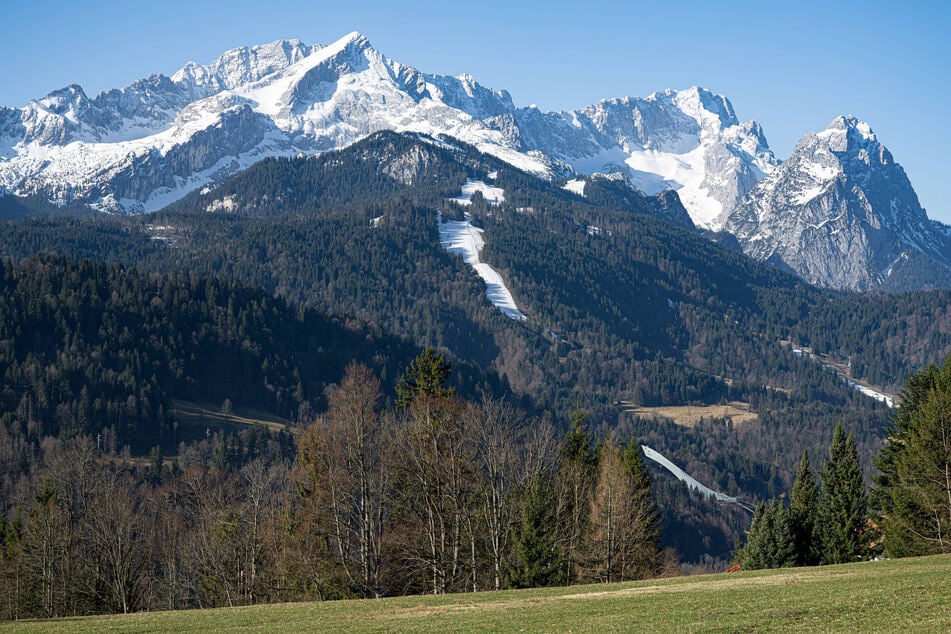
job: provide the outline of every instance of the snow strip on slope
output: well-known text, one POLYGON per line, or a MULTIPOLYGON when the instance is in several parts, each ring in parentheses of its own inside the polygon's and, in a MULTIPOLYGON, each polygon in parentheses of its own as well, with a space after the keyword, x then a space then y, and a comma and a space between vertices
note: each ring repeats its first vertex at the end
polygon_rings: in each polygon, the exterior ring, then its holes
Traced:
POLYGON ((646 457, 656 462, 664 467, 688 486, 688 488, 698 492, 702 495, 709 498, 713 498, 719 501, 738 505, 747 510, 752 511, 749 507, 734 497, 723 494, 707 487, 682 470, 663 455, 645 445, 640 445, 646 457))
POLYGON ((806 355, 812 360, 824 365, 836 373, 837 376, 851 387, 864 395, 883 403, 889 408, 895 408, 894 397, 875 390, 869 387, 862 385, 851 380, 844 374, 836 369, 824 363, 811 352, 799 348, 793 347, 792 352, 797 356, 801 357, 806 355))
POLYGON ((843 378, 849 386, 867 396, 875 399, 885 404, 889 408, 895 408, 894 402, 892 397, 872 389, 849 380, 843 376, 843 378))
POLYGON ((471 198, 476 191, 480 192, 487 202, 494 205, 497 205, 504 201, 504 190, 501 188, 489 186, 485 182, 471 179, 467 179, 466 183, 463 185, 461 195, 450 200, 458 204, 466 206, 471 205, 471 198))
POLYGON ((573 179, 566 182, 562 189, 564 189, 575 194, 579 196, 584 196, 584 192, 586 181, 582 179, 573 179))
POLYGON ((487 295, 491 303, 500 309, 503 314, 516 321, 526 321, 526 317, 517 307, 500 274, 487 264, 480 261, 480 253, 484 245, 483 230, 471 225, 471 216, 467 213, 465 221, 442 221, 441 211, 436 213, 441 245, 449 252, 462 255, 465 263, 471 266, 485 282, 487 295))

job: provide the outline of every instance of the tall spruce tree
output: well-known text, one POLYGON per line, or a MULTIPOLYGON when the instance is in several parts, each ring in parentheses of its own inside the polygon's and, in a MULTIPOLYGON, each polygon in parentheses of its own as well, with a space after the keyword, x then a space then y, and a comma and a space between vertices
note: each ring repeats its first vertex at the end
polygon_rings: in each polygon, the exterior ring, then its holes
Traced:
POLYGON ((594 482, 597 460, 593 436, 586 422, 586 415, 580 408, 576 408, 571 415, 571 427, 563 438, 559 448, 558 499, 557 509, 562 569, 561 584, 568 585, 576 581, 579 565, 583 558, 582 545, 589 519, 589 498, 594 482))
POLYGON ((661 545, 660 516, 652 490, 652 478, 642 457, 642 448, 633 434, 621 449, 621 458, 630 475, 636 504, 643 509, 641 534, 642 542, 639 551, 640 557, 637 563, 641 577, 647 577, 659 572, 661 545))
POLYGON ((795 543, 797 565, 815 565, 819 563, 821 548, 816 528, 816 518, 819 511, 818 506, 819 493, 815 476, 812 471, 807 450, 804 449, 794 484, 791 498, 790 513, 795 543))
POLYGON ((559 572, 559 560, 557 548, 557 525, 555 516, 553 495, 548 484, 536 478, 529 485, 522 500, 519 526, 514 539, 512 560, 508 573, 509 583, 516 588, 526 588, 552 585, 557 579, 559 572))
POLYGON ((902 394, 902 403, 892 420, 888 438, 874 462, 879 471, 876 477, 877 488, 873 493, 873 504, 880 513, 879 521, 883 532, 885 552, 889 557, 898 557, 951 552, 951 355, 941 367, 932 365, 908 378, 902 394))
POLYGON ((867 512, 868 498, 859 463, 854 434, 846 435, 840 423, 836 425, 830 450, 830 456, 823 471, 820 499, 819 529, 822 539, 821 563, 830 564, 851 562, 863 556, 867 550, 867 512))

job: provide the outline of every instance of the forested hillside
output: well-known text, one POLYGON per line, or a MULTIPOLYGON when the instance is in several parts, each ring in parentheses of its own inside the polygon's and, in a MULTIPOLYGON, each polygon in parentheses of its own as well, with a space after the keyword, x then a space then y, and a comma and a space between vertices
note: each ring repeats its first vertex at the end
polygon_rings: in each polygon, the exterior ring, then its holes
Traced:
MULTIPOLYGON (((206 426, 196 427, 174 413, 173 399, 209 404, 216 410, 226 401, 230 407, 265 412, 297 424, 306 424, 326 406, 325 387, 339 380, 346 365, 356 360, 370 365, 382 377, 390 395, 399 372, 417 352, 415 346, 365 326, 346 324, 310 309, 295 309, 265 292, 220 278, 202 278, 184 273, 142 275, 121 266, 38 257, 16 266, 7 261, 0 265, 0 445, 2 469, 0 491, 8 501, 19 475, 31 473, 41 445, 48 438, 98 437, 97 445, 108 454, 145 455, 154 447, 166 455, 175 455, 180 445, 206 439, 206 426)), ((504 392, 499 382, 462 365, 455 376, 468 391, 504 392)), ((295 451, 289 435, 283 439, 288 457, 295 451)))
MULTIPOLYGON (((236 298, 234 322, 246 302, 347 326, 347 331, 399 337, 444 352, 469 384, 491 384, 562 425, 576 405, 585 409, 595 430, 627 429, 707 483, 753 501, 789 490, 803 448, 818 456, 828 446, 836 420, 855 433, 866 470, 887 415, 884 406, 850 388, 833 372, 790 348, 809 345, 880 388, 896 391, 906 374, 951 352, 951 318, 947 293, 853 296, 822 291, 667 221, 677 199, 636 196, 602 182, 585 199, 519 171, 462 144, 383 132, 347 149, 314 158, 267 160, 213 189, 192 196, 163 211, 139 217, 29 218, 0 224, 0 255, 15 260, 38 253, 119 263, 174 280, 179 270, 263 287, 253 299, 236 298), (528 321, 511 321, 486 300, 484 284, 462 260, 441 248, 436 211, 458 219, 465 210, 486 233, 482 259, 500 272, 528 321), (691 428, 628 413, 629 406, 704 405, 736 401, 746 404, 758 420, 740 425, 710 418, 691 428), (495 206, 476 194, 466 209, 451 202, 467 179, 487 181, 491 173, 505 200, 495 206), (503 378, 495 383, 466 368, 481 368, 503 378), (318 318, 303 306, 335 318, 318 318)), ((748 519, 689 497, 681 485, 658 476, 658 496, 669 530, 665 538, 694 562, 704 554, 725 557, 748 519)), ((372 361, 377 340, 361 335, 367 355, 353 354, 332 335, 314 348, 306 338, 313 328, 303 323, 293 329, 289 351, 267 361, 276 378, 247 391, 267 400, 271 410, 292 418, 300 403, 297 377, 312 363, 321 368, 319 349, 341 361, 347 356, 372 361)), ((226 387, 242 379, 226 375, 182 388, 206 391, 208 400, 235 399, 226 387)), ((321 409, 320 383, 337 380, 332 376, 301 387, 312 408, 321 409)), ((377 362, 385 384, 393 379, 391 364, 377 362)), ((158 291, 135 296, 144 312, 158 291)), ((240 349, 231 324, 223 340, 240 349)), ((406 358, 387 349, 384 343, 383 359, 406 358)), ((217 310, 229 315, 228 304, 217 300, 217 310)))

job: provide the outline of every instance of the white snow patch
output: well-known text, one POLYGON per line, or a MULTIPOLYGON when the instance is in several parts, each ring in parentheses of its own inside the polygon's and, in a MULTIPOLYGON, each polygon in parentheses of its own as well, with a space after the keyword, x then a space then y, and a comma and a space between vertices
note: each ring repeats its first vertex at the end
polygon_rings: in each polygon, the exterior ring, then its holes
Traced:
POLYGON ((818 162, 810 161, 802 164, 803 171, 817 181, 822 182, 833 180, 838 174, 841 171, 832 165, 826 165, 818 162))
POLYGON ((738 505, 748 510, 752 510, 736 498, 713 490, 702 484, 684 471, 660 453, 645 445, 640 445, 646 457, 661 465, 669 471, 688 486, 688 488, 698 492, 702 495, 709 498, 713 498, 719 501, 738 505))
POLYGON ((837 369, 825 363, 810 351, 800 348, 792 347, 792 353, 799 357, 806 357, 816 362, 824 365, 834 372, 843 381, 852 388, 867 396, 885 404, 889 408, 895 408, 894 396, 883 393, 866 386, 860 384, 854 381, 837 369))
POLYGON ((378 227, 382 222, 384 218, 385 217, 381 215, 370 220, 370 226, 373 227, 378 227))
POLYGON ((849 386, 867 396, 885 404, 889 408, 895 408, 894 401, 892 397, 860 384, 854 382, 842 376, 843 379, 849 386))
POLYGON ((448 252, 462 255, 465 263, 472 267, 485 282, 487 295, 491 303, 500 309, 503 314, 516 321, 524 321, 528 318, 519 310, 509 290, 505 285, 501 275, 490 266, 480 261, 480 253, 484 245, 483 230, 471 225, 471 216, 467 213, 465 221, 449 221, 443 222, 441 212, 437 212, 437 221, 441 244, 448 252))
POLYGON ((233 196, 226 196, 223 198, 214 200, 206 206, 205 211, 209 213, 213 213, 221 211, 228 212, 233 212, 237 206, 233 196))
POLYGON ((466 183, 463 185, 461 195, 450 200, 458 204, 466 206, 471 205, 471 198, 475 192, 479 191, 489 204, 497 205, 504 201, 504 190, 500 188, 487 185, 485 182, 471 179, 467 179, 466 183))
POLYGON ((668 190, 676 191, 694 223, 703 228, 717 228, 716 222, 723 210, 722 204, 713 197, 704 181, 706 177, 705 156, 706 149, 695 135, 686 140, 681 140, 674 151, 635 147, 624 149, 616 146, 585 158, 571 160, 572 167, 580 173, 611 172, 610 166, 623 166, 627 168, 626 175, 634 186, 648 195, 655 195, 668 190))
POLYGON ((487 179, 492 180, 496 180, 498 176, 498 171, 496 170, 487 174, 487 179))
POLYGON ((586 184, 586 180, 580 179, 573 179, 566 182, 562 188, 577 195, 583 197, 586 184))

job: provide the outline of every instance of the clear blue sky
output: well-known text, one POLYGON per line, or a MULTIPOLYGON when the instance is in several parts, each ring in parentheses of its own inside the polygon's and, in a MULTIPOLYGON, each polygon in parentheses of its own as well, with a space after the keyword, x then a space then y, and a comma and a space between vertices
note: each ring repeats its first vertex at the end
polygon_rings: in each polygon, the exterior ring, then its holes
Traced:
POLYGON ((497 2, 383 2, 291 0, 276 2, 177 0, 144 2, 0 0, 0 104, 17 107, 69 83, 79 83, 90 96, 155 72, 171 74, 188 60, 206 64, 228 48, 288 38, 326 44, 353 30, 363 32, 382 53, 426 72, 447 74, 472 73, 482 84, 509 90, 518 106, 533 103, 546 110, 576 108, 610 96, 644 96, 661 89, 701 85, 729 97, 741 119, 759 120, 776 155, 785 159, 804 131, 823 129, 835 116, 849 112, 867 121, 908 173, 930 216, 951 223, 951 199, 949 101, 951 94, 951 4, 942 0, 900 1, 703 1, 497 2))

